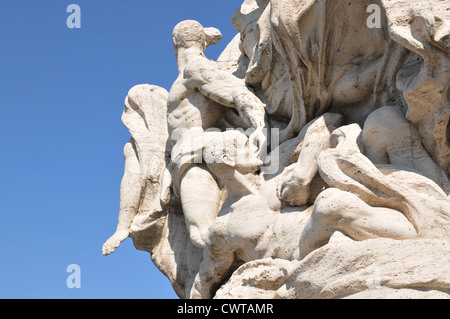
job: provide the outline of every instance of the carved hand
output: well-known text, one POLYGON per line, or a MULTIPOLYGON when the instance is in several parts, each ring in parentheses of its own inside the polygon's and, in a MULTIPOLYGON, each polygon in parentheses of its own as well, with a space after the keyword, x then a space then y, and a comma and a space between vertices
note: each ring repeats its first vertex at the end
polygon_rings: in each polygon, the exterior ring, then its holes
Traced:
POLYGON ((259 152, 260 156, 264 154, 261 153, 265 150, 266 150, 267 144, 267 138, 263 128, 258 128, 250 135, 249 139, 250 143, 256 146, 259 152))

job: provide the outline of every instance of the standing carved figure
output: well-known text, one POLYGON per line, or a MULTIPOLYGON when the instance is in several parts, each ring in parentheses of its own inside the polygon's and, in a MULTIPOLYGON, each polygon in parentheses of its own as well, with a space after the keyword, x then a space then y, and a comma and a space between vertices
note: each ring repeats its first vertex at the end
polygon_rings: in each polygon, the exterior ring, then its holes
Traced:
POLYGON ((221 192, 213 176, 205 166, 201 164, 201 151, 204 131, 212 128, 220 130, 224 128, 223 120, 226 110, 225 106, 236 110, 240 117, 246 125, 255 130, 250 137, 251 142, 261 149, 265 148, 267 139, 263 131, 268 126, 265 111, 265 106, 247 86, 244 82, 227 71, 221 70, 217 63, 206 58, 204 53, 207 46, 218 42, 222 38, 219 30, 212 28, 204 28, 198 21, 188 20, 180 23, 174 28, 173 37, 175 52, 178 63, 179 75, 169 92, 168 107, 168 117, 169 133, 174 143, 171 160, 171 170, 174 193, 180 197, 187 226, 191 240, 196 247, 203 247, 206 234, 220 208, 221 192))

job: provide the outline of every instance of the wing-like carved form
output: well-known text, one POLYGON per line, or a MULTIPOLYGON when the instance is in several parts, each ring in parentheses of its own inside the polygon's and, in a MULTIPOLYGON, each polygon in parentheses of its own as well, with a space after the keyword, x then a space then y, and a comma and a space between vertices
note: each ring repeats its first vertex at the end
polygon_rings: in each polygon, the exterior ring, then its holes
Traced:
POLYGON ((122 116, 122 122, 129 131, 132 137, 126 145, 124 150, 125 160, 125 170, 121 186, 121 198, 118 228, 116 232, 103 246, 103 251, 105 255, 112 253, 126 237, 131 237, 137 249, 149 252, 154 263, 169 279, 178 295, 184 298, 185 290, 189 291, 194 277, 201 261, 200 251, 191 244, 185 224, 181 206, 177 199, 171 194, 171 176, 167 168, 169 161, 170 147, 167 123, 167 108, 168 92, 161 87, 149 85, 137 85, 130 90, 125 102, 125 109, 122 116))

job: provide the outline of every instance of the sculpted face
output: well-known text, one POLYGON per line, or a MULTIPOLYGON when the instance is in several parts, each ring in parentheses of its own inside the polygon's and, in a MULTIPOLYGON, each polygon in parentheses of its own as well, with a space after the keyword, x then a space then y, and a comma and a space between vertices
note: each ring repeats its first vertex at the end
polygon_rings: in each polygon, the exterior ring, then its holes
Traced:
POLYGON ((206 163, 221 166, 225 165, 230 167, 234 167, 238 170, 253 173, 259 170, 264 163, 259 159, 257 147, 249 143, 249 139, 244 133, 237 131, 227 131, 220 133, 212 133, 204 150, 204 158, 206 163))

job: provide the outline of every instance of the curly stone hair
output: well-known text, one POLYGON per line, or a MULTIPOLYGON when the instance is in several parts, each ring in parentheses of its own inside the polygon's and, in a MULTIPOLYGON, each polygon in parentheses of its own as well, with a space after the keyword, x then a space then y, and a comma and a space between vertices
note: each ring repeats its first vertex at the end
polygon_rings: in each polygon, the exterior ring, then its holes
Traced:
POLYGON ((205 28, 198 22, 194 20, 186 20, 181 22, 176 25, 173 31, 173 42, 175 46, 179 46, 184 47, 188 46, 188 42, 196 42, 202 44, 205 48, 210 45, 218 43, 221 39, 222 35, 218 29, 214 28, 205 28))

